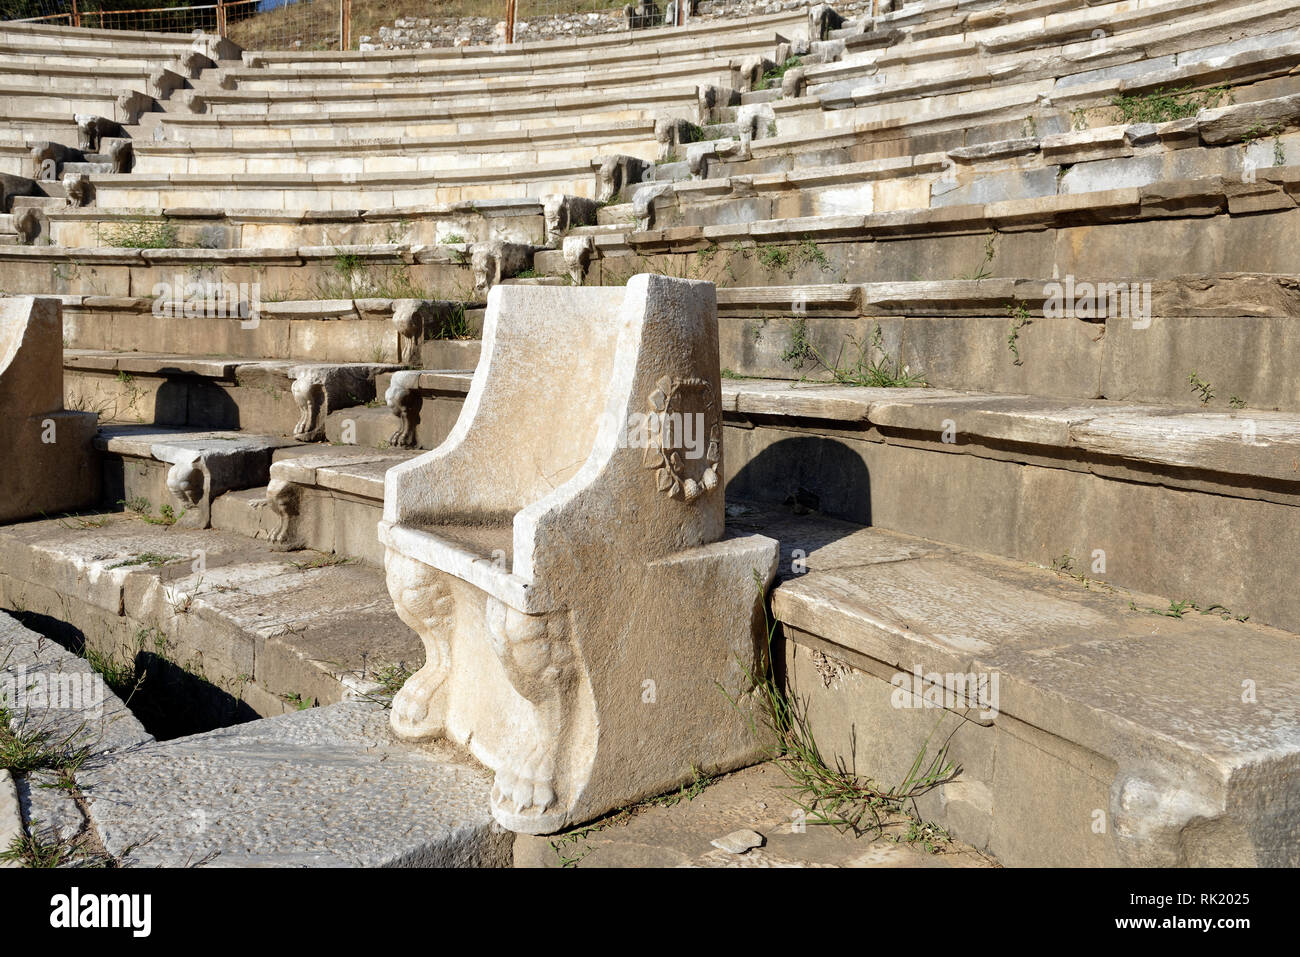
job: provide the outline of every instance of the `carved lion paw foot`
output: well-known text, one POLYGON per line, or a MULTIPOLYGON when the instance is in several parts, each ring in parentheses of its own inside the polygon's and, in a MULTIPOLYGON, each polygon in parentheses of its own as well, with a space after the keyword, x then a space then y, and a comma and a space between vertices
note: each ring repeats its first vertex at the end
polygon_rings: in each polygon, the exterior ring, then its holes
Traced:
POLYGON ((513 814, 526 815, 543 813, 555 803, 554 780, 554 762, 549 749, 539 744, 522 763, 515 767, 505 766, 496 771, 491 797, 493 806, 513 814))
POLYGON ((423 740, 441 736, 443 732, 443 717, 440 709, 434 706, 435 695, 446 677, 446 668, 426 665, 408 679, 393 699, 390 722, 393 732, 404 740, 423 740))

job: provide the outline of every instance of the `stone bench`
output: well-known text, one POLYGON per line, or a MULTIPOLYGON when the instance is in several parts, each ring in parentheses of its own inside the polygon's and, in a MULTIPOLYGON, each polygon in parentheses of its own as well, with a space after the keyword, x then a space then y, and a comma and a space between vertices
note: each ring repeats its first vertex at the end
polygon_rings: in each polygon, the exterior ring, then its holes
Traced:
POLYGON ((0 66, 0 86, 41 86, 54 95, 78 95, 82 93, 107 93, 118 94, 138 89, 157 99, 167 99, 173 91, 186 85, 186 77, 165 67, 146 69, 112 64, 63 64, 46 62, 43 57, 38 63, 20 63, 7 60, 0 66))
POLYGON ((6 112, 21 112, 45 115, 58 114, 70 117, 76 114, 90 114, 103 116, 119 123, 131 124, 136 123, 140 113, 157 107, 154 98, 141 91, 130 91, 116 88, 100 90, 78 87, 74 89, 54 90, 40 80, 24 83, 14 80, 0 81, 0 101, 4 102, 6 112))
POLYGON ((819 518, 738 506, 732 522, 781 539, 784 581, 773 592, 773 613, 781 621, 788 681, 807 708, 807 725, 827 760, 870 769, 875 780, 903 781, 913 758, 926 745, 926 764, 939 755, 961 769, 954 779, 917 798, 919 813, 1011 866, 1291 866, 1297 858, 1288 818, 1296 787, 1294 734, 1300 718, 1287 694, 1270 695, 1265 706, 1242 705, 1243 674, 1262 687, 1286 688, 1296 681, 1295 635, 1210 614, 1158 618, 1168 596, 1114 591, 1075 576, 921 539, 819 518))
POLYGON ((492 169, 527 178, 532 167, 577 166, 611 154, 635 155, 650 161, 659 152, 653 119, 631 119, 611 122, 392 139, 375 138, 353 143, 340 143, 328 140, 256 141, 247 133, 233 144, 158 144, 143 142, 135 144, 133 171, 142 177, 201 175, 205 174, 291 176, 296 173, 318 175, 447 171, 464 175, 476 169, 492 169))
POLYGON ((70 207, 46 209, 44 214, 51 245, 90 248, 139 228, 170 229, 179 245, 227 249, 338 245, 359 246, 394 243, 411 247, 430 245, 458 245, 497 241, 538 246, 547 244, 546 199, 507 199, 349 210, 293 211, 203 207, 139 208, 70 207))
POLYGON ((125 50, 109 54, 97 49, 84 49, 66 45, 51 46, 32 43, 30 38, 14 40, 0 25, 0 53, 5 59, 6 64, 23 65, 48 65, 55 68, 72 67, 88 72, 103 67, 112 70, 129 70, 145 77, 157 69, 167 69, 178 73, 187 79, 197 79, 203 71, 215 67, 215 62, 202 52, 192 49, 179 53, 166 49, 132 53, 125 50))
POLYGON ((234 249, 68 248, 49 246, 0 246, 0 280, 7 292, 54 291, 59 294, 181 300, 214 301, 207 314, 220 315, 219 297, 197 290, 187 293, 183 289, 191 282, 233 284, 235 291, 223 286, 221 295, 228 299, 235 293, 247 300, 256 294, 263 301, 302 299, 306 297, 473 299, 475 283, 490 284, 531 266, 532 247, 495 243, 475 244, 332 246, 234 249), (499 245, 513 254, 499 270, 487 271, 491 257, 481 262, 477 281, 473 261, 475 249, 483 248, 486 254, 499 245))
MULTIPOLYGON (((1294 56, 1294 31, 1284 31, 1261 38, 1253 36, 1155 60, 1142 60, 1111 69, 1046 68, 1037 80, 1014 73, 1006 81, 972 80, 946 75, 903 91, 908 96, 922 98, 928 109, 916 111, 906 99, 886 99, 860 106, 840 104, 841 108, 831 110, 823 97, 807 95, 775 101, 770 105, 782 135, 805 135, 892 126, 953 131, 964 129, 956 120, 963 113, 978 124, 1032 120, 1044 132, 1061 132, 1072 127, 1080 112, 1109 107, 1117 94, 1135 96, 1161 89, 1208 88, 1227 83, 1238 88, 1288 75, 1294 56), (1059 130, 1043 127, 1044 119, 1060 115, 1069 118, 1059 130)), ((1265 90, 1261 96, 1277 95, 1265 90)))
MULTIPOLYGON (((594 199, 600 194, 600 158, 577 161, 538 163, 523 167, 487 166, 417 172, 314 174, 92 174, 89 179, 100 207, 115 208, 203 207, 224 209, 331 210, 411 206, 497 199, 512 200, 562 194, 594 199)), ((651 138, 644 151, 649 157, 657 153, 658 143, 651 138)))
POLYGON ((584 90, 541 93, 495 91, 481 96, 425 99, 418 105, 376 100, 367 106, 282 114, 267 110, 259 113, 145 114, 138 138, 154 138, 153 127, 160 128, 164 139, 189 144, 220 144, 231 146, 247 141, 250 135, 259 141, 314 142, 441 136, 456 133, 488 133, 511 129, 534 129, 619 122, 675 113, 694 117, 697 111, 697 87, 679 85, 649 89, 639 86, 620 93, 615 100, 603 91, 592 94, 584 90))
POLYGON ((472 302, 387 299, 272 301, 258 303, 254 319, 204 314, 187 317, 182 309, 159 310, 155 298, 133 297, 67 296, 63 298, 63 331, 65 348, 138 352, 164 351, 172 354, 254 359, 266 357, 343 362, 366 360, 433 367, 465 367, 461 359, 449 360, 463 352, 462 342, 446 336, 459 333, 460 324, 468 334, 477 334, 482 322, 482 305, 472 302), (459 324, 455 329, 447 327, 450 319, 459 324))
MULTIPOLYGON (((287 554, 271 544, 233 532, 145 522, 137 512, 128 510, 94 517, 70 516, 0 527, 0 601, 82 630, 94 651, 112 659, 161 637, 163 644, 143 649, 203 675, 202 689, 224 705, 223 723, 296 711, 304 701, 327 704, 376 691, 375 671, 415 661, 420 652, 418 639, 400 624, 377 569, 320 555, 287 554), (357 642, 358 628, 368 636, 364 643, 357 642)), ((235 490, 216 499, 219 504, 243 494, 235 490)))
POLYGON ((1235 44, 1253 46, 1259 42, 1258 34, 1293 31, 1296 24, 1294 10, 1279 2, 1230 5, 1199 0, 1193 3, 1166 3, 1124 11, 1125 3, 1084 10, 1055 26, 1020 24, 952 39, 906 43, 865 54, 848 54, 835 64, 810 65, 805 72, 810 91, 832 109, 911 99, 943 92, 996 87, 1009 77, 1018 83, 1033 80, 1051 80, 1065 75, 1114 67, 1122 69, 1138 60, 1154 69, 1183 62, 1183 53, 1212 44, 1221 46, 1225 30, 1249 23, 1253 35, 1235 44), (1152 45, 1167 57, 1149 56, 1152 45))
POLYGON ((241 49, 228 39, 206 33, 198 38, 170 33, 91 28, 71 28, 49 24, 6 21, 0 27, 0 39, 30 51, 52 52, 70 51, 80 55, 98 54, 110 59, 116 56, 180 57, 192 51, 201 52, 214 61, 239 58, 241 49))
POLYGON ((940 152, 821 166, 800 167, 787 172, 751 173, 731 171, 747 163, 719 163, 721 177, 639 187, 632 195, 645 194, 644 221, 658 225, 696 226, 737 221, 945 207, 1086 193, 1124 187, 1145 187, 1164 181, 1191 180, 1215 175, 1247 183, 1260 170, 1287 165, 1289 157, 1300 157, 1300 92, 1289 96, 1242 103, 1202 112, 1198 117, 1158 124, 1119 125, 992 142, 940 152), (1252 135, 1247 131, 1268 126, 1269 136, 1252 135))
POLYGON ((94 411, 106 422, 211 430, 237 429, 274 436, 291 436, 300 441, 318 441, 324 437, 324 418, 335 409, 362 405, 375 399, 375 376, 401 367, 393 362, 331 362, 289 359, 244 359, 195 355, 64 349, 64 399, 71 408, 94 411))
MULTIPOLYGON (((972 276, 1004 276, 1011 273, 1105 275, 1118 260, 1126 263, 1125 272, 1153 280, 1192 273, 1247 272, 1289 273, 1293 265, 1283 254, 1297 225, 1295 166, 1258 169, 1254 182, 1235 182, 1220 176, 1183 180, 1164 180, 1144 186, 936 208, 664 228, 595 234, 586 250, 585 283, 618 285, 637 270, 650 269, 742 286, 832 282, 865 272, 887 280, 948 280, 972 276), (1172 247, 1184 251, 1175 265, 1164 254, 1172 247), (1215 236, 1213 248, 1203 240, 1215 236)), ((535 259, 537 272, 559 276, 570 270, 561 250, 540 252, 535 259)), ((580 228, 569 242, 585 241, 580 228)))

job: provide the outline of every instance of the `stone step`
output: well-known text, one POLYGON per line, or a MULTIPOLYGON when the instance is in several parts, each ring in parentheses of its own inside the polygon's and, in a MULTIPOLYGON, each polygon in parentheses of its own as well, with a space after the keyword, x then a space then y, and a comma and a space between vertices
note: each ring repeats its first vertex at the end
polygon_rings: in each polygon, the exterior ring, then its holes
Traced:
MULTIPOLYGON (((173 304, 179 299, 183 311, 190 299, 212 316, 220 316, 220 301, 184 291, 195 280, 222 283, 225 297, 248 303, 255 294, 262 302, 349 298, 407 298, 475 300, 471 256, 448 244, 380 244, 221 249, 210 248, 54 247, 44 245, 9 249, 0 256, 0 283, 7 292, 21 294, 158 299, 160 287, 173 304)), ((515 269, 527 268, 531 247, 524 247, 515 269)), ((62 190, 62 184, 49 183, 49 191, 62 190)), ((148 234, 147 222, 138 227, 148 234)))
POLYGON ((1078 578, 917 539, 807 516, 778 518, 756 514, 732 521, 782 539, 784 580, 773 593, 773 612, 783 625, 786 665, 794 691, 807 701, 807 721, 823 754, 879 781, 899 780, 924 742, 961 768, 951 781, 916 799, 920 813, 1009 866, 1291 866, 1299 854, 1291 811, 1296 803, 1300 685, 1297 635, 1190 610, 1170 618, 1167 598, 1116 592, 1078 578))
MULTIPOLYGON (((600 156, 593 155, 582 159, 552 162, 542 158, 523 167, 499 166, 463 166, 424 171, 268 174, 241 173, 231 174, 100 174, 90 178, 98 206, 109 208, 253 208, 289 210, 368 209, 500 199, 538 198, 558 193, 594 199, 599 191, 600 156)), ((638 149, 638 158, 650 163, 659 149, 652 135, 638 149)))
POLYGON ((149 744, 96 764, 77 775, 92 821, 108 853, 127 867, 387 867, 503 867, 511 862, 511 835, 493 824, 489 808, 491 773, 450 748, 401 744, 388 731, 388 711, 374 703, 345 703, 255 721, 194 736, 149 744))
MULTIPOLYGON (((1292 266, 1278 253, 1288 241, 1256 242, 1262 229, 1282 237, 1297 225, 1295 198, 1298 166, 1257 169, 1253 182, 1232 181, 1222 176, 1164 180, 1142 186, 943 207, 770 220, 757 219, 698 226, 657 225, 653 229, 597 236, 585 283, 617 285, 636 272, 650 271, 743 286, 838 282, 866 274, 881 280, 948 280, 978 276, 999 277, 1025 273, 1103 276, 1121 261, 1128 275, 1154 280, 1183 275, 1229 271, 1289 272, 1292 266), (1175 246, 1186 252, 1174 262, 1164 252, 1175 246)), ((562 274, 567 268, 559 251, 538 253, 534 267, 543 274, 562 274)))
POLYGON ((1300 423, 1294 413, 1214 412, 1039 397, 987 396, 918 389, 890 389, 728 380, 723 384, 728 495, 776 503, 791 502, 833 516, 1047 566, 1064 561, 1092 580, 1222 607, 1255 621, 1300 633, 1300 607, 1273 557, 1300 548, 1293 509, 1299 503, 1293 432, 1300 423), (1134 535, 1134 516, 1141 516, 1142 533, 1134 535), (1195 554, 1196 560, 1169 559, 1195 554))
POLYGON ((98 206, 54 208, 47 211, 52 243, 59 246, 86 247, 111 244, 108 240, 143 229, 167 230, 182 247, 219 248, 255 248, 301 246, 397 244, 412 247, 499 241, 539 246, 547 244, 545 205, 540 199, 502 199, 391 208, 305 211, 198 207, 104 209, 98 206))
MULTIPOLYGON (((809 153, 812 165, 827 162, 817 154, 852 142, 859 150, 849 161, 899 154, 901 145, 907 153, 972 145, 998 139, 1067 132, 1098 114, 1118 115, 1113 102, 1117 96, 1141 97, 1163 89, 1206 91, 1226 85, 1238 101, 1279 95, 1273 88, 1289 82, 1296 51, 1293 31, 1244 39, 1157 61, 1133 57, 1134 62, 1112 69, 1059 74, 1053 67, 1037 80, 1014 79, 997 84, 944 74, 906 91, 913 97, 875 101, 859 108, 838 110, 832 123, 822 97, 814 95, 785 99, 772 104, 783 137, 754 146, 755 164, 783 153, 809 153), (862 152, 874 143, 876 153, 862 152), (896 141, 890 150, 881 141, 896 141), (927 109, 917 110, 917 101, 925 103, 927 109)), ((770 166, 771 171, 788 169, 794 160, 787 158, 784 166, 770 166)))
POLYGON ((279 454, 270 471, 270 484, 265 488, 230 493, 213 504, 213 525, 250 537, 263 538, 284 549, 306 549, 338 555, 383 569, 384 549, 377 537, 377 525, 382 516, 385 474, 388 469, 415 456, 417 452, 349 443, 332 443, 328 446, 316 446, 291 454, 279 454))
POLYGON ((254 360, 267 356, 311 362, 377 361, 385 364, 464 368, 466 361, 461 357, 467 348, 473 353, 470 366, 478 359, 476 341, 451 339, 449 335, 478 335, 483 321, 483 308, 473 303, 429 300, 357 299, 296 300, 261 302, 251 318, 239 318, 231 307, 225 315, 183 316, 184 308, 160 315, 155 300, 139 297, 67 296, 63 298, 65 348, 123 353, 165 351, 173 354, 254 360), (404 319, 401 333, 393 321, 394 307, 412 309, 415 316, 404 319))
POLYGON ((150 514, 154 507, 169 509, 177 526, 203 528, 211 527, 213 502, 228 491, 265 486, 274 454, 296 454, 304 447, 289 438, 234 431, 209 431, 190 429, 162 429, 152 426, 101 426, 94 444, 101 455, 103 499, 106 503, 147 503, 150 514))
POLYGON ((424 658, 419 639, 397 618, 380 569, 344 555, 304 551, 289 553, 265 541, 218 529, 197 529, 167 523, 153 502, 149 511, 106 512, 7 525, 0 530, 0 605, 69 626, 98 654, 119 663, 150 655, 194 677, 206 695, 230 714, 273 716, 294 710, 306 702, 325 704, 376 693, 385 667, 409 674, 424 658))
POLYGON ((233 175, 268 176, 405 173, 423 172, 430 174, 478 169, 515 168, 536 164, 578 164, 611 154, 628 154, 650 159, 656 149, 654 120, 644 118, 598 123, 580 123, 541 129, 512 128, 481 133, 465 131, 438 136, 379 138, 341 144, 328 140, 259 140, 249 131, 244 131, 235 143, 176 144, 143 142, 136 144, 133 171, 142 176, 198 176, 222 173, 233 175))
MULTIPOLYGON (((152 736, 113 690, 86 660, 20 623, 15 617, 0 611, 0 686, 7 731, 22 736, 44 736, 48 742, 68 742, 68 750, 82 750, 86 756, 82 767, 100 763, 154 741, 152 736)), ((85 833, 88 823, 74 796, 61 786, 57 775, 46 769, 0 775, 0 836, 6 848, 26 831, 45 844, 73 843, 85 833)))
POLYGON ((894 840, 907 832, 902 820, 880 834, 856 835, 809 822, 793 799, 788 780, 774 764, 766 763, 716 778, 702 778, 696 785, 639 806, 595 826, 553 836, 515 835, 513 865, 517 868, 565 868, 697 867, 702 868, 830 867, 858 868, 933 867, 991 867, 997 862, 958 841, 938 842, 932 854, 919 843, 894 840), (750 832, 734 844, 725 840, 739 831, 750 832))
POLYGON ((212 430, 242 429, 271 436, 292 436, 305 442, 323 438, 324 418, 330 411, 375 401, 375 376, 401 367, 393 363, 316 362, 297 360, 245 360, 219 357, 64 349, 64 400, 69 409, 98 412, 101 422, 212 430))
MULTIPOLYGON (((1289 570, 1270 559, 1300 547, 1295 537, 1300 419, 1297 413, 1223 409, 915 388, 887 388, 734 378, 722 382, 728 495, 776 503, 789 501, 834 516, 1048 566, 1066 556, 1098 582, 1224 606, 1255 621, 1300 632, 1300 603, 1287 585, 1289 570), (1132 536, 1132 515, 1149 516, 1142 537, 1132 536), (1198 560, 1170 562, 1167 556, 1194 554, 1198 560)), ((454 423, 470 378, 467 373, 404 372, 422 418, 415 434, 418 445, 432 448, 454 423)), ((384 455, 364 447, 395 439, 398 419, 374 409, 362 417, 343 409, 326 424, 331 441, 349 438, 358 448, 335 447, 340 469, 352 458, 384 455), (338 423, 351 419, 352 432, 343 436, 338 423)), ((350 494, 368 498, 374 522, 382 505, 381 468, 362 462, 371 484, 350 483, 350 494)), ((308 490, 316 485, 295 461, 271 469, 308 490)), ((302 543, 313 548, 338 548, 303 521, 302 543)))

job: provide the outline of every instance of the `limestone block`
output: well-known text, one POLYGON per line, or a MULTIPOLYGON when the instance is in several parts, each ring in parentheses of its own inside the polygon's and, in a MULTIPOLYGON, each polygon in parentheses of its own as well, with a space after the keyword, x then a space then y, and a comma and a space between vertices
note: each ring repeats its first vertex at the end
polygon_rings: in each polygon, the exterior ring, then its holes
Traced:
MULTIPOLYGON (((9 770, 0 769, 0 847, 8 848, 13 841, 23 836, 24 830, 18 796, 9 770)), ((0 867, 20 867, 18 862, 0 862, 0 867)))
POLYGON ((291 392, 300 412, 300 417, 294 428, 294 438, 303 441, 320 441, 324 436, 324 417, 336 409, 364 403, 374 397, 374 377, 378 372, 387 371, 391 366, 363 364, 336 364, 318 363, 294 366, 287 372, 292 381, 291 392))
POLYGON ((766 57, 756 55, 745 58, 738 66, 739 89, 748 92, 755 91, 766 73, 774 69, 776 64, 766 57))
POLYGON ((471 265, 476 291, 485 292, 505 279, 512 277, 532 267, 533 259, 533 247, 522 244, 494 241, 485 243, 476 243, 471 248, 471 265))
POLYGON ((64 175, 62 182, 65 192, 67 206, 71 208, 78 208, 85 204, 90 195, 90 185, 88 176, 83 173, 70 173, 64 175))
POLYGON ((491 290, 483 332, 483 351, 461 417, 441 447, 387 471, 380 539, 385 544, 388 586, 400 617, 421 636, 427 660, 394 701, 391 728, 403 739, 451 738, 496 773, 490 804, 496 821, 515 831, 546 834, 670 788, 691 777, 691 766, 722 770, 750 763, 763 753, 747 722, 753 676, 763 668, 760 593, 775 571, 777 542, 753 535, 724 538, 721 401, 715 293, 711 284, 640 274, 623 287, 502 286, 491 290))
POLYGON ((91 446, 97 418, 94 414, 64 411, 62 402, 62 321, 60 300, 18 297, 0 300, 0 430, 0 446, 6 450, 9 466, 0 471, 0 521, 10 521, 43 513, 55 514, 83 507, 96 499, 98 467, 91 446))
POLYGON ((1252 136, 1259 137, 1263 130, 1281 132, 1291 130, 1300 124, 1300 93, 1289 96, 1237 104, 1201 112, 1196 120, 1202 142, 1208 145, 1219 145, 1243 141, 1252 136))
POLYGON ((613 203, 626 187, 641 182, 651 165, 636 157, 624 155, 615 155, 603 159, 599 169, 599 202, 603 204, 613 203))
POLYGON ((821 40, 829 39, 831 31, 841 28, 844 24, 844 18, 828 4, 818 4, 809 8, 809 36, 814 39, 821 40))
POLYGON ((74 120, 78 129, 78 148, 85 152, 93 152, 98 151, 101 137, 105 135, 120 135, 121 131, 120 126, 107 118, 92 114, 74 114, 74 120))
POLYGON ((573 285, 578 286, 582 285, 585 277, 586 270, 595 252, 595 242, 594 237, 588 235, 565 237, 563 241, 562 252, 565 264, 568 269, 570 279, 573 285))
POLYGON ((422 396, 419 386, 420 371, 416 370, 402 370, 394 373, 385 394, 385 400, 388 407, 399 420, 397 429, 389 439, 389 444, 396 448, 415 448, 419 446, 417 432, 420 421, 420 413, 422 405, 422 396))
POLYGON ((595 224, 599 205, 592 199, 561 194, 549 194, 543 198, 543 208, 546 242, 552 245, 557 244, 566 232, 575 227, 595 224))
POLYGON ((807 83, 805 70, 801 68, 794 68, 786 71, 782 78, 782 97, 793 98, 804 95, 807 83))

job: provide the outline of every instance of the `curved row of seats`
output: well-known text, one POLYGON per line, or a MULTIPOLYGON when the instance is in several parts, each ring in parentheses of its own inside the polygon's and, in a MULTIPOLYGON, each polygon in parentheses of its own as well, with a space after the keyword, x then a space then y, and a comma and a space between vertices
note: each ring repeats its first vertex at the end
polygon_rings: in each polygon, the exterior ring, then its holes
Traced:
POLYGON ((1174 780, 1271 780, 1297 763, 1290 746, 1259 756, 1260 733, 1202 672, 1261 675, 1261 686, 1292 687, 1300 603, 1288 578, 1300 530, 1300 394, 1291 371, 1300 360, 1300 285, 1291 256, 1300 241, 1300 12, 1280 0, 1026 0, 884 3, 878 16, 845 21, 826 8, 672 29, 514 46, 363 54, 206 48, 209 63, 174 69, 189 45, 153 35, 0 27, 0 51, 30 41, 59 52, 59 81, 37 90, 22 58, 0 82, 22 92, 0 142, 7 234, 35 245, 0 245, 0 289, 62 297, 67 404, 149 431, 105 433, 101 451, 128 501, 134 488, 165 489, 170 466, 152 452, 159 428, 215 457, 233 429, 271 449, 267 463, 202 505, 213 527, 383 562, 375 531, 388 466, 442 441, 454 424, 478 358, 483 296, 497 283, 618 285, 646 270, 717 284, 729 520, 782 539, 784 581, 776 592, 796 682, 814 653, 846 664, 836 679, 807 681, 828 755, 855 759, 839 729, 863 727, 880 767, 920 746, 911 728, 878 702, 895 665, 963 641, 1012 673, 1003 714, 953 737, 972 787, 950 787, 925 813, 1009 862, 1292 861, 1287 843, 1243 837, 1229 806, 1254 807, 1252 784, 1205 786, 1207 819, 1232 821, 1202 847, 1179 824, 1136 850, 1075 820, 1075 796, 1104 808, 1159 755, 1174 780), (195 281, 260 286, 258 319, 160 309, 160 289, 195 281), (129 168, 108 173, 77 157, 76 96, 120 125, 101 137, 131 144, 129 168), (1188 702, 1233 740, 1208 761, 1178 729, 1188 702), (30 183, 33 144, 60 142, 57 172, 86 178, 30 183), (1170 608, 1230 609, 1228 617, 1161 615, 1170 608), (120 68, 89 77, 108 50, 123 52, 120 68), (785 575, 795 553, 814 556, 807 575, 785 575), (161 69, 182 82, 149 93, 161 69), (1137 693, 1154 687, 1168 715, 1137 693), (1159 668, 1142 655, 1159 638, 1159 668))

